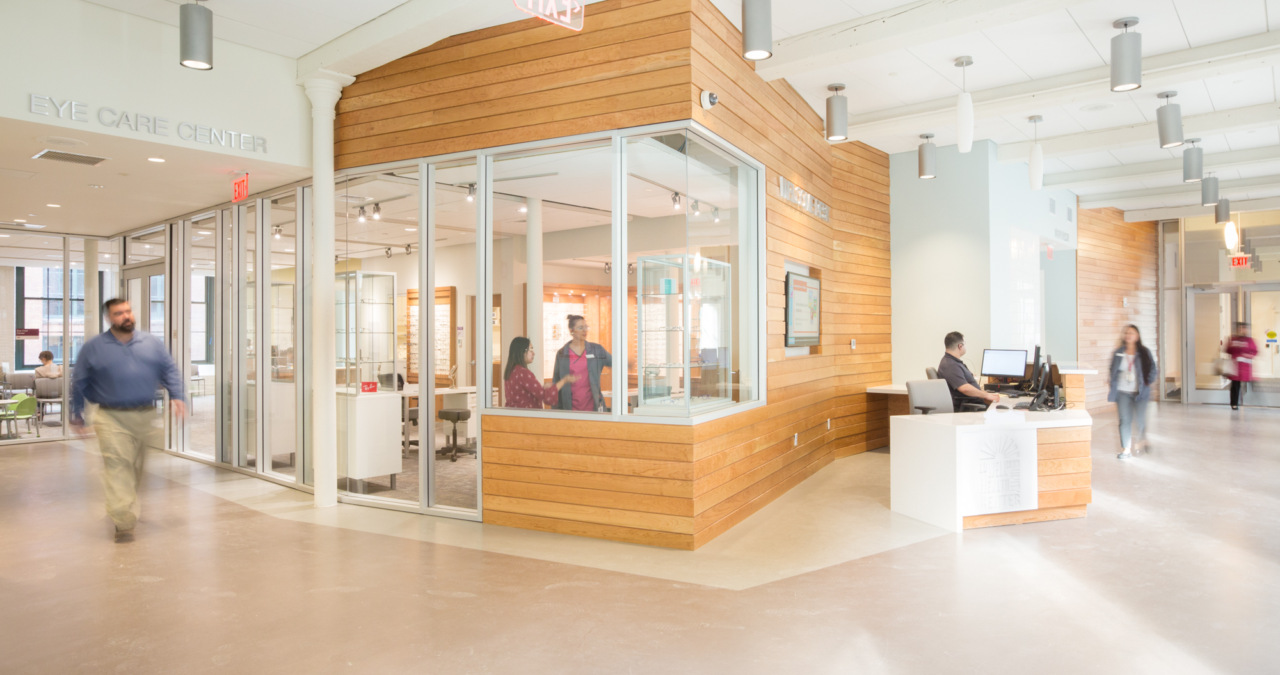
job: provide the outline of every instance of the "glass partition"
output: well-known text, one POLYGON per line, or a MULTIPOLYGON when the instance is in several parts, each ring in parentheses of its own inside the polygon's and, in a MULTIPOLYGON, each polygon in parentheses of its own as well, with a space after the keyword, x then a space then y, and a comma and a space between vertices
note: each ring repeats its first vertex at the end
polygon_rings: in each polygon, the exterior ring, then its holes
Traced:
POLYGON ((298 383, 301 375, 297 366, 297 344, 300 301, 297 244, 298 197, 296 189, 267 199, 270 230, 265 240, 270 279, 267 291, 264 336, 266 353, 265 360, 267 389, 264 393, 264 417, 267 421, 267 446, 271 459, 265 468, 288 479, 295 479, 300 436, 298 383))

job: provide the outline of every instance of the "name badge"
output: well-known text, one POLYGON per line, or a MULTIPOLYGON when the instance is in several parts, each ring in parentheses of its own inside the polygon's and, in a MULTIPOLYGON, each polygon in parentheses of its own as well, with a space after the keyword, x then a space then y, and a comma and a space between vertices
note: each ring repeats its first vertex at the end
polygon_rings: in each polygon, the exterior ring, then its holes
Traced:
POLYGON ((595 358, 594 354, 588 354, 587 353, 586 358, 591 359, 595 358))

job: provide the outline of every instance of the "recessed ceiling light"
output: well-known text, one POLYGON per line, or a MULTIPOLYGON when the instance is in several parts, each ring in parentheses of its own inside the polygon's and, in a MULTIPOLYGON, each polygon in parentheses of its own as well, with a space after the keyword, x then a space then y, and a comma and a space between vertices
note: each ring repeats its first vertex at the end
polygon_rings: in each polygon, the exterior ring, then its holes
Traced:
POLYGON ((42 229, 46 226, 40 224, 28 223, 23 223, 23 226, 30 229, 42 229))
POLYGON ((414 227, 407 227, 403 229, 407 232, 416 232, 418 228, 414 227))
POLYGON ((1081 112, 1101 112, 1113 108, 1115 104, 1109 103, 1096 103, 1087 105, 1080 107, 1081 112))
POLYGON ((24 223, 28 222, 24 219, 15 219, 15 221, 13 222, 20 223, 24 223))
POLYGON ((198 234, 205 235, 209 235, 213 233, 211 231, 201 230, 197 230, 198 234))
POLYGON ((0 233, 0 238, 6 238, 11 237, 9 236, 11 235, 7 234, 0 233))
POLYGON ((93 189, 103 189, 105 186, 98 184, 89 184, 89 187, 93 189))
POLYGON ((146 161, 157 163, 163 163, 166 161, 164 158, 156 157, 148 157, 146 161))
POLYGON ((45 205, 50 208, 59 208, 62 206, 59 204, 49 203, 45 205))
POLYGON ((286 250, 285 248, 285 252, 294 252, 295 249, 291 248, 287 248, 286 250))

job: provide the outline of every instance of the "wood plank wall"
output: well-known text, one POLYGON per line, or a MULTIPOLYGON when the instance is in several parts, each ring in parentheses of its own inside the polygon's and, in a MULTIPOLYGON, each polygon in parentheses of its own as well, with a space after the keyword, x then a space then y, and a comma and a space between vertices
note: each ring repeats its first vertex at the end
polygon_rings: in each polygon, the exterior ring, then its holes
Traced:
POLYGON ((1156 222, 1125 222, 1123 212, 1115 208, 1079 210, 1078 226, 1077 282, 1078 304, 1077 314, 1079 362, 1100 372, 1085 377, 1086 405, 1091 409, 1107 408, 1108 380, 1110 362, 1125 325, 1132 324, 1138 326, 1144 342, 1158 359, 1157 338, 1158 276, 1158 235, 1156 222))
POLYGON ((338 166, 347 167, 692 118, 767 165, 766 224, 768 406, 693 427, 482 415, 484 520, 491 523, 686 549, 696 548, 732 527, 836 458, 887 444, 885 401, 869 402, 865 388, 890 380, 889 188, 888 155, 860 144, 827 145, 820 118, 786 82, 765 83, 739 55, 740 34, 708 0, 607 0, 586 7, 585 29, 576 35, 533 19, 457 36, 363 75, 343 92, 337 123, 338 166), (784 259, 811 266, 823 277, 823 344, 811 355, 787 358, 783 350, 784 259), (824 222, 780 200, 777 177, 784 176, 831 206, 831 222, 824 222), (703 88, 718 92, 721 104, 705 112, 697 101, 703 88))

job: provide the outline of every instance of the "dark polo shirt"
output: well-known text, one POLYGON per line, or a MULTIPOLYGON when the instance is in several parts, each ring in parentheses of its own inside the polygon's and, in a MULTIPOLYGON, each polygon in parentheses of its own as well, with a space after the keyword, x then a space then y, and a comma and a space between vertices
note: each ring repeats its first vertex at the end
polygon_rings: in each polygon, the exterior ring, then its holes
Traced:
POLYGON ((937 370, 939 378, 947 382, 953 401, 953 411, 960 412, 961 404, 967 401, 977 401, 980 400, 960 393, 959 388, 966 383, 980 390, 981 389, 968 367, 959 359, 948 353, 943 356, 937 370))

